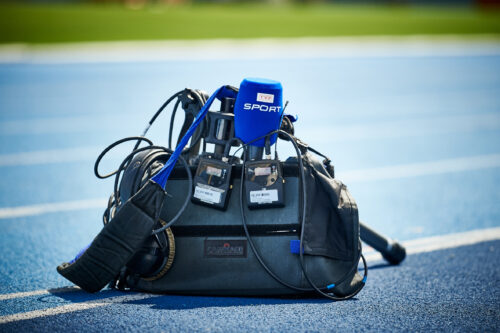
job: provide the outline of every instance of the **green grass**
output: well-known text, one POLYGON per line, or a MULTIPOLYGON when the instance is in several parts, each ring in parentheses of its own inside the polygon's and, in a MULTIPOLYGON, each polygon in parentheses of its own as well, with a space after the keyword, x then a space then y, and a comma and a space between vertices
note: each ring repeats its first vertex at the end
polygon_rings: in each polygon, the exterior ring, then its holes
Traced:
POLYGON ((0 8, 0 43, 47 43, 89 41, 177 39, 235 38, 281 37, 321 36, 398 35, 425 34, 500 34, 500 11, 483 11, 475 9, 448 7, 421 7, 312 5, 306 6, 292 5, 284 6, 257 4, 219 5, 200 4, 177 6, 148 6, 136 10, 120 5, 74 4, 9 4, 1 3, 0 8))

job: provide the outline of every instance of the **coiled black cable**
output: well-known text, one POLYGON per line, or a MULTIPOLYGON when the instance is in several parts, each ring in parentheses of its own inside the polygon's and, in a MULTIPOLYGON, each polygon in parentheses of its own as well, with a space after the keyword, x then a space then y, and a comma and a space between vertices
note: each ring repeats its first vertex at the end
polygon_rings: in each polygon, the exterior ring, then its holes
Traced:
MULTIPOLYGON (((146 142, 151 146, 154 142, 144 137, 159 116, 170 103, 176 98, 178 98, 184 94, 189 94, 193 96, 201 107, 206 103, 206 99, 203 94, 196 90, 186 88, 176 93, 167 99, 154 114, 148 123, 141 136, 127 137, 114 142, 103 150, 99 155, 94 165, 94 173, 98 179, 105 179, 117 174, 120 170, 114 170, 114 171, 104 175, 100 174, 98 170, 99 165, 103 157, 113 148, 127 141, 137 140, 137 142, 132 150, 133 151, 137 150, 142 141, 146 142)), ((183 150, 183 153, 187 153, 196 146, 196 145, 203 137, 203 132, 207 125, 208 120, 205 118, 201 125, 202 127, 197 136, 191 140, 191 144, 183 150)), ((173 131, 173 124, 175 116, 175 113, 180 103, 180 98, 175 105, 169 129, 169 147, 171 150, 171 138, 173 131)), ((124 168, 128 167, 124 164, 124 168)))
MULTIPOLYGON (((125 157, 125 158, 121 163, 116 173, 113 193, 108 202, 108 206, 104 214, 103 220, 105 225, 109 220, 112 215, 113 217, 112 209, 116 210, 121 205, 120 198, 120 194, 118 189, 120 181, 120 176, 125 169, 125 165, 128 165, 135 155, 141 152, 154 149, 163 151, 168 154, 172 154, 174 152, 166 147, 151 145, 150 146, 142 147, 135 150, 125 157)), ((186 208, 192 195, 193 181, 191 171, 189 165, 181 154, 179 159, 186 171, 188 178, 188 193, 182 206, 174 217, 167 222, 160 228, 153 230, 151 234, 156 234, 165 230, 174 224, 179 218, 186 208)))
MULTIPOLYGON (((184 148, 182 153, 186 153, 190 152, 205 135, 204 134, 208 125, 208 119, 204 118, 200 126, 199 130, 196 131, 195 136, 191 139, 191 143, 189 147, 184 148)), ((169 128, 168 148, 173 149, 172 140, 173 134, 173 130, 175 119, 179 104, 181 103, 181 99, 178 99, 173 109, 171 116, 169 128)), ((201 108, 207 101, 207 97, 202 93, 201 94, 198 90, 186 89, 180 93, 188 91, 197 101, 201 108)), ((205 148, 205 141, 203 146, 205 148)), ((181 137, 183 134, 181 132, 181 137)))
POLYGON ((362 260, 364 268, 364 275, 360 285, 355 291, 347 295, 340 297, 327 293, 328 287, 321 289, 316 286, 307 273, 305 266, 303 252, 303 241, 306 218, 307 196, 304 168, 302 160, 302 155, 296 141, 295 137, 284 131, 280 130, 276 130, 243 145, 245 151, 243 155, 243 161, 245 161, 247 155, 246 151, 249 144, 277 133, 281 134, 289 138, 295 149, 297 155, 299 171, 300 185, 302 192, 302 208, 300 213, 301 219, 300 246, 299 255, 301 267, 304 276, 312 288, 305 288, 294 286, 278 277, 266 264, 259 253, 249 233, 244 210, 243 194, 244 182, 244 164, 242 167, 240 189, 240 210, 242 222, 246 237, 255 256, 266 272, 279 283, 293 290, 304 292, 316 291, 320 295, 329 299, 337 301, 350 299, 360 292, 364 286, 367 278, 368 273, 367 264, 365 259, 361 252, 361 247, 359 250, 359 255, 352 268, 342 276, 343 277, 331 285, 337 286, 343 282, 354 273, 358 266, 359 260, 362 260))
MULTIPOLYGON (((128 166, 136 154, 148 150, 158 149, 168 154, 173 154, 172 149, 159 146, 155 146, 151 140, 144 137, 152 125, 167 106, 176 98, 178 98, 174 108, 169 129, 169 147, 171 144, 171 139, 173 131, 173 123, 175 119, 175 113, 181 101, 180 97, 186 93, 193 97, 201 108, 205 104, 207 99, 203 93, 196 90, 189 89, 185 89, 176 93, 166 100, 151 118, 141 136, 135 136, 123 138, 114 142, 104 149, 98 156, 94 165, 94 173, 98 179, 104 179, 115 175, 113 192, 108 201, 108 205, 103 215, 103 223, 107 224, 121 204, 120 199, 119 187, 121 175, 128 166), (115 147, 121 144, 130 141, 137 141, 132 150, 121 163, 117 169, 107 174, 102 175, 99 171, 99 165, 106 154, 115 147), (147 146, 139 148, 142 141, 147 142, 147 146)), ((188 164, 182 155, 178 157, 186 170, 188 176, 189 186, 188 194, 181 208, 173 218, 159 229, 153 230, 153 234, 159 233, 170 227, 180 216, 187 206, 192 193, 192 175, 188 164)), ((202 127, 195 138, 192 139, 190 146, 184 149, 182 153, 189 153, 203 137, 204 130, 207 126, 206 124, 208 120, 205 118, 202 123, 202 127)))
POLYGON ((100 175, 98 168, 100 164, 103 157, 111 150, 115 147, 123 143, 136 140, 137 142, 133 150, 136 150, 140 143, 143 141, 147 142, 150 146, 154 145, 152 141, 142 136, 133 136, 129 137, 125 137, 114 142, 105 148, 98 156, 94 165, 94 173, 97 178, 101 179, 105 179, 117 174, 120 170, 118 169, 108 174, 104 175, 100 175))
POLYGON ((179 105, 181 101, 178 99, 173 108, 170 120, 169 130, 168 139, 168 147, 172 149, 173 126, 174 127, 175 118, 177 111, 179 105))

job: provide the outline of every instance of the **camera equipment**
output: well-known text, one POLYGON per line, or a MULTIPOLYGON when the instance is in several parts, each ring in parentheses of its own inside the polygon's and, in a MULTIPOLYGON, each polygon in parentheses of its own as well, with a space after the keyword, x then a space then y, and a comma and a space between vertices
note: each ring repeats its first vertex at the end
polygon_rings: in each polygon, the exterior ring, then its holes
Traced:
POLYGON ((197 170, 194 179, 194 191, 192 199, 192 202, 224 210, 226 209, 229 197, 229 192, 231 188, 231 172, 232 168, 231 164, 211 158, 205 158, 200 158, 197 170))
POLYGON ((173 293, 215 295, 288 295, 316 293, 333 300, 350 299, 364 287, 367 275, 366 263, 361 253, 360 228, 361 238, 381 252, 393 264, 401 262, 405 254, 404 248, 360 224, 356 204, 345 185, 335 178, 330 159, 294 137, 293 117, 282 114, 282 88, 279 82, 262 79, 244 79, 239 90, 230 86, 220 87, 210 98, 200 90, 184 89, 168 99, 152 117, 142 136, 124 138, 110 145, 99 156, 93 169, 99 179, 115 175, 114 188, 103 216, 104 227, 88 248, 81 251, 75 259, 58 267, 58 272, 85 290, 92 292, 99 290, 108 283, 114 288, 173 293), (168 148, 156 145, 144 136, 161 113, 173 101, 168 148), (130 141, 137 141, 133 150, 114 172, 103 176, 97 168, 105 154, 118 145, 130 141), (278 138, 292 143, 297 155, 284 161, 271 157, 270 148, 278 138), (179 104, 184 111, 185 119, 178 136, 176 148, 172 150, 173 124, 179 104), (220 111, 210 111, 209 107, 216 98, 221 101, 220 111), (365 267, 363 277, 357 272, 360 259, 365 267), (207 143, 215 145, 212 152, 207 151, 207 143), (231 147, 241 146, 231 155, 231 147), (322 163, 312 153, 323 157, 322 163), (235 190, 240 196, 229 195, 235 190), (178 158, 182 166, 175 166, 178 158), (266 158, 261 157, 265 148, 266 158))
MULTIPOLYGON (((234 139, 234 108, 235 98, 225 97, 221 99, 220 112, 208 111, 208 129, 204 137, 204 142, 214 144, 214 153, 205 153, 199 157, 198 164, 194 179, 194 192, 191 199, 193 203, 204 205, 214 208, 224 210, 226 209, 229 197, 229 192, 231 188, 231 177, 232 165, 226 161, 222 160, 226 145, 234 139)), ((236 88, 227 86, 235 92, 239 91, 236 88)))
MULTIPOLYGON (((234 108, 235 98, 226 97, 226 98, 221 99, 221 105, 220 112, 209 111, 208 116, 209 127, 203 141, 215 145, 214 153, 219 159, 222 155, 225 147, 228 141, 230 141, 234 136, 234 108)), ((237 88, 231 87, 236 92, 237 92, 237 88)))
MULTIPOLYGON (((162 232, 172 225, 179 218, 180 213, 163 226, 151 231, 159 220, 164 200, 164 190, 169 176, 178 159, 184 160, 180 155, 184 152, 184 148, 204 118, 210 106, 215 98, 231 97, 235 92, 225 87, 221 87, 208 99, 196 116, 161 170, 148 180, 145 185, 122 205, 117 206, 116 212, 83 254, 71 263, 64 263, 58 267, 58 272, 65 277, 89 292, 100 290, 118 274, 121 268, 127 264, 137 252, 150 235, 162 232)), ((127 157, 118 170, 122 169, 124 164, 141 149, 136 149, 127 157)), ((192 181, 190 171, 185 162, 184 163, 189 175, 191 191, 192 181)), ((116 180, 114 197, 118 200, 119 196, 116 192, 116 180)), ((148 127, 152 124, 155 118, 154 116, 148 127)), ((186 203, 181 210, 185 209, 186 203)))
MULTIPOLYGON (((266 159, 250 161, 244 161, 245 171, 245 187, 248 207, 251 209, 259 208, 284 207, 284 197, 283 184, 285 181, 282 175, 282 169, 281 164, 276 155, 274 160, 271 160, 270 135, 265 136, 265 143, 266 159)), ((258 137, 249 143, 259 140, 258 137)))
POLYGON ((158 219, 157 212, 161 210, 163 202, 163 189, 151 181, 125 203, 105 226, 82 255, 72 262, 64 263, 57 267, 59 273, 86 291, 93 292, 100 290, 113 279, 141 247, 150 234, 158 219))
POLYGON ((245 162, 245 187, 248 207, 252 209, 258 208, 275 207, 284 207, 284 192, 283 187, 284 179, 282 175, 281 164, 278 160, 258 160, 245 162))

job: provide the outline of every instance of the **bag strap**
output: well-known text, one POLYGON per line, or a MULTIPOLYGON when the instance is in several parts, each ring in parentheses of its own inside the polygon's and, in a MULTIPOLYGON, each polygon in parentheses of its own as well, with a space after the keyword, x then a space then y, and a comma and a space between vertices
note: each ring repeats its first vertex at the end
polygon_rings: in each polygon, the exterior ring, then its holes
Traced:
POLYGON ((301 151, 301 153, 305 154, 308 150, 309 151, 321 157, 323 157, 323 161, 322 162, 325 169, 332 178, 335 178, 335 174, 334 167, 331 163, 331 159, 317 150, 309 146, 309 145, 298 138, 294 136, 293 137, 294 141, 296 142, 301 151))

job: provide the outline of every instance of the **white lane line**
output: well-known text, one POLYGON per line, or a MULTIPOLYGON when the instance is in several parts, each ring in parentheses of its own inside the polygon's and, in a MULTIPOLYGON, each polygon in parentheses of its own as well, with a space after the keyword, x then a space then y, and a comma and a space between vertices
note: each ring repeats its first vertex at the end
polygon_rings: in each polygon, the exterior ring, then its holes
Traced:
MULTIPOLYGON (((329 142, 342 142, 355 140, 378 139, 459 133, 465 133, 500 130, 500 112, 489 112, 485 113, 459 115, 429 116, 422 118, 400 119, 385 121, 375 121, 358 124, 343 123, 325 126, 311 126, 302 130, 301 138, 305 139, 309 142, 316 141, 321 142, 325 140, 325 133, 329 133, 327 138, 329 142)), ((138 132, 143 129, 136 126, 145 122, 145 118, 137 114, 113 114, 91 117, 78 116, 74 117, 44 118, 20 120, 0 121, 0 136, 19 135, 31 134, 82 133, 100 130, 104 131, 115 130, 114 125, 118 117, 120 121, 120 129, 122 133, 138 132)), ((457 96, 447 96, 450 100, 457 96)))
POLYGON ((138 132, 142 130, 141 126, 138 127, 137 124, 145 123, 148 119, 139 113, 135 114, 112 113, 110 114, 102 114, 83 116, 49 117, 43 118, 34 118, 18 120, 8 120, 0 122, 0 136, 17 135, 39 135, 41 134, 72 133, 98 132, 103 131, 116 130, 116 124, 118 118, 120 122, 119 128, 121 132, 125 133, 130 131, 134 131, 138 132))
MULTIPOLYGON (((439 117, 432 117, 420 119, 409 119, 368 123, 364 124, 332 126, 317 128, 313 131, 306 129, 302 137, 313 143, 316 142, 320 143, 325 140, 325 136, 317 133, 328 133, 327 142, 339 142, 408 137, 423 136, 457 133, 467 133, 500 130, 500 112, 473 115, 454 115, 439 117)), ((77 147, 7 154, 0 155, 0 167, 5 166, 49 164, 80 161, 94 160, 104 147, 77 147)), ((58 119, 40 119, 21 121, 0 122, 0 136, 12 134, 37 133, 56 133, 95 130, 95 121, 83 120, 76 118, 62 118, 58 119)), ((114 148, 112 155, 118 157, 119 153, 128 154, 132 147, 127 145, 114 148)), ((125 118, 120 125, 129 124, 132 128, 139 120, 134 121, 130 118, 125 118)))
POLYGON ((389 121, 372 122, 359 124, 345 124, 334 126, 317 126, 313 128, 306 128, 300 138, 307 138, 307 142, 316 142, 320 143, 325 141, 330 142, 338 142, 389 139, 394 138, 419 137, 426 136, 459 133, 469 133, 489 131, 498 131, 500 128, 500 112, 492 112, 490 113, 442 116, 411 119, 401 119, 389 121), (328 136, 324 137, 326 132, 328 136))
POLYGON ((24 206, 0 208, 0 219, 5 219, 38 215, 49 213, 71 211, 106 207, 108 199, 104 198, 97 198, 93 199, 79 200, 65 202, 41 204, 24 206))
POLYGON ((63 288, 58 288, 43 290, 39 290, 24 292, 13 293, 0 295, 0 301, 8 300, 11 299, 28 297, 39 296, 50 294, 56 294, 70 292, 81 291, 81 289, 77 287, 61 287, 63 288))
POLYGON ((0 167, 5 166, 35 165, 46 164, 62 163, 82 161, 88 161, 97 158, 98 154, 102 151, 103 147, 80 147, 76 148, 55 149, 39 151, 5 154, 0 155, 0 167))
MULTIPOLYGON (((86 161, 95 161, 105 147, 103 146, 90 146, 84 147, 67 148, 44 150, 25 152, 6 154, 0 154, 0 167, 31 165, 56 164, 61 163, 66 163, 86 161)), ((132 151, 135 141, 128 145, 126 144, 114 148, 106 155, 102 163, 106 163, 111 161, 120 163, 124 156, 126 156, 132 151)))
POLYGON ((494 168, 500 167, 500 154, 491 154, 489 155, 484 155, 468 157, 447 159, 420 163, 416 163, 375 168, 357 170, 342 172, 338 172, 338 178, 347 184, 355 182, 363 182, 405 178, 447 173, 494 168))
POLYGON ((160 296, 162 295, 144 294, 135 294, 131 295, 118 296, 102 299, 92 300, 79 303, 74 303, 56 307, 14 314, 0 317, 0 324, 4 324, 16 321, 33 319, 37 318, 50 316, 79 311, 87 310, 112 304, 122 304, 128 302, 146 299, 160 296))
POLYGON ((27 44, 11 44, 0 47, 0 63, 77 63, 151 61, 201 61, 235 59, 296 59, 374 57, 407 57, 483 55, 500 55, 500 45, 498 35, 478 35, 471 38, 449 35, 447 36, 397 36, 333 37, 271 38, 249 39, 238 40, 234 39, 222 39, 183 41, 146 41, 100 42, 61 44, 46 46, 31 46, 27 44))
MULTIPOLYGON (((397 179, 430 175, 484 169, 500 167, 500 154, 492 154, 469 157, 449 159, 428 162, 407 164, 342 172, 338 172, 338 178, 347 184, 357 182, 365 182, 392 179, 397 179)), ((5 219, 61 212, 105 207, 107 203, 107 198, 95 198, 90 199, 53 203, 30 205, 25 206, 0 208, 0 219, 5 219)))
MULTIPOLYGON (((403 242, 408 255, 428 252, 452 248, 500 239, 500 227, 495 228, 484 229, 432 237, 424 238, 403 242)), ((57 307, 42 310, 38 310, 10 315, 0 316, 0 324, 16 321, 33 319, 37 318, 90 309, 101 306, 115 304, 161 296, 156 294, 137 294, 133 295, 116 296, 104 299, 94 300, 78 303, 64 305, 57 307)), ((3 300, 42 295, 53 293, 59 293, 81 291, 78 287, 66 287, 62 288, 49 290, 40 290, 34 291, 0 295, 0 301, 3 300)), ((379 253, 369 253, 364 256, 370 262, 382 259, 379 253)))
MULTIPOLYGON (((500 240, 500 227, 494 227, 496 228, 482 229, 459 233, 423 238, 402 242, 406 250, 407 255, 430 252, 440 250, 476 244, 478 243, 496 240, 500 240)), ((380 253, 374 251, 369 253, 365 254, 365 259, 368 261, 374 261, 383 259, 380 253)))

